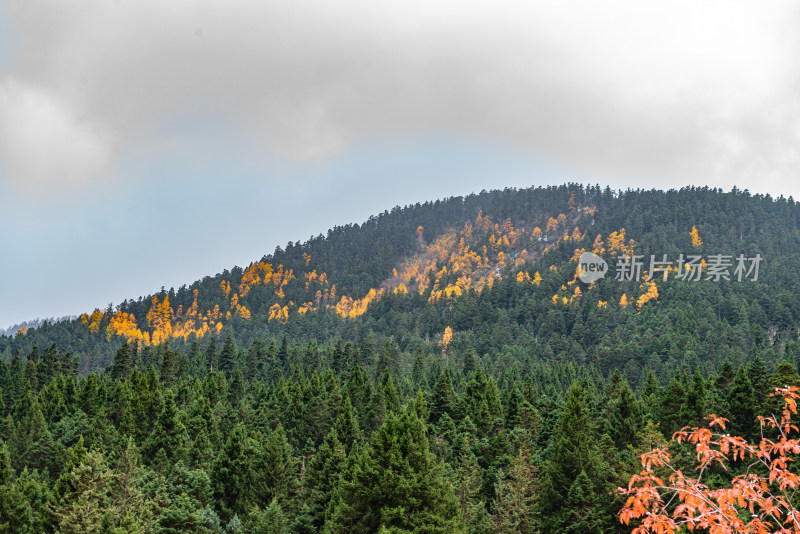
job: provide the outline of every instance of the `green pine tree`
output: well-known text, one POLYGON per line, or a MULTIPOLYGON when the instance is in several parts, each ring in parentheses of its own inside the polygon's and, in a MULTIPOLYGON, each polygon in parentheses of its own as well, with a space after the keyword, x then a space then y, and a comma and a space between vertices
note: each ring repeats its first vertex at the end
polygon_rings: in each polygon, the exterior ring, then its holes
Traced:
POLYGON ((309 510, 315 528, 320 529, 323 525, 326 511, 336 489, 338 485, 339 477, 346 462, 346 453, 344 445, 339 441, 337 432, 334 427, 328 434, 309 464, 305 474, 305 485, 309 510))
POLYGON ((348 532, 355 534, 377 532, 381 530, 392 532, 447 533, 464 532, 459 520, 459 511, 451 483, 443 475, 442 466, 435 461, 429 450, 425 425, 416 415, 414 410, 405 409, 401 414, 389 413, 380 429, 373 435, 369 443, 343 474, 323 532, 330 533, 348 532))

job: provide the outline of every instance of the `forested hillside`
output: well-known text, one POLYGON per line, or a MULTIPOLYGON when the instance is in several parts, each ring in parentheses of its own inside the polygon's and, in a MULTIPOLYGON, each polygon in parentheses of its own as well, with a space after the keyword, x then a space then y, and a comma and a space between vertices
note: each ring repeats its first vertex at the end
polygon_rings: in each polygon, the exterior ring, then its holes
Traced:
MULTIPOLYGON (((408 206, 281 248, 250 264, 183 286, 90 311, 76 319, 40 325, 0 339, 0 532, 357 532, 627 532, 616 516, 623 501, 612 492, 638 470, 637 455, 665 441, 682 426, 700 424, 709 412, 731 419, 731 432, 753 439, 760 433, 754 416, 774 409, 773 386, 800 385, 796 371, 800 321, 800 206, 791 199, 696 188, 668 191, 620 191, 570 184, 558 187, 495 191, 408 206), (605 276, 589 283, 580 280, 585 253, 608 264, 605 276)), ((677 462, 690 470, 692 452, 676 446, 677 462)))

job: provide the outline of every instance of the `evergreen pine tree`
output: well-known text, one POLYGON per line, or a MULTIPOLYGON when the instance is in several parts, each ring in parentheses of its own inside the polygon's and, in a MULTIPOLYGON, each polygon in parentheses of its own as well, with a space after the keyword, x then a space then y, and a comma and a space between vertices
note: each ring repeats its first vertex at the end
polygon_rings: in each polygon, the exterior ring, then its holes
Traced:
POLYGON ((561 532, 573 534, 598 533, 603 531, 608 522, 603 516, 604 511, 600 507, 598 503, 597 491, 585 471, 583 469, 571 484, 568 491, 564 509, 560 523, 563 529, 561 532))
POLYGON ((133 370, 134 365, 133 356, 129 343, 127 341, 116 351, 113 362, 110 368, 110 373, 113 379, 125 379, 129 377, 133 370))
MULTIPOLYGON (((543 470, 541 507, 543 533, 561 533, 568 523, 566 516, 569 486, 565 483, 576 480, 583 470, 598 492, 605 492, 608 476, 608 467, 599 448, 599 439, 592 416, 587 403, 585 389, 576 381, 568 390, 563 409, 554 428, 549 449, 549 454, 543 470)), ((606 524, 613 525, 613 514, 609 514, 606 524)))
POLYGON ((513 533, 532 534, 539 531, 539 522, 536 511, 537 498, 540 490, 538 475, 538 471, 532 462, 530 452, 524 447, 514 459, 507 477, 503 477, 500 473, 496 491, 496 502, 494 507, 493 520, 497 534, 513 533))
POLYGON ((420 344, 415 352, 411 375, 411 381, 414 388, 417 389, 423 388, 427 386, 427 378, 425 368, 425 358, 422 346, 420 344))
POLYGON ((354 443, 360 441, 363 435, 361 431, 357 420, 354 414, 349 395, 345 394, 336 420, 334 426, 337 436, 346 450, 349 451, 354 443))
POLYGON ((760 434, 760 426, 756 421, 756 414, 755 410, 759 404, 753 387, 750 381, 747 371, 743 365, 738 370, 731 388, 729 392, 729 400, 730 412, 728 417, 730 421, 729 428, 730 433, 744 438, 750 440, 760 434))
POLYGON ((275 500, 285 504, 287 500, 294 492, 296 483, 295 472, 296 462, 282 425, 279 423, 255 456, 253 464, 251 486, 257 504, 264 505, 275 500))
POLYGON ((456 400, 456 396, 453 387, 449 369, 445 369, 441 374, 435 386, 431 401, 430 414, 430 422, 434 424, 438 423, 439 419, 445 414, 452 416, 456 400))
POLYGON ((219 371, 229 377, 232 373, 236 364, 236 348, 232 336, 228 335, 219 354, 219 371))
POLYGON ((158 453, 159 449, 163 449, 168 458, 179 457, 183 454, 185 435, 185 428, 178 413, 173 394, 171 390, 165 390, 163 407, 156 421, 151 434, 145 442, 143 446, 143 451, 146 456, 152 458, 158 453))
POLYGON ((254 478, 252 472, 252 450, 246 430, 243 424, 239 423, 234 428, 212 465, 211 472, 211 480, 214 490, 214 498, 221 511, 221 516, 227 520, 235 514, 245 515, 253 502, 252 491, 252 482, 254 478))
POLYGON ((288 534, 288 522, 286 516, 277 500, 273 500, 267 508, 254 514, 254 522, 250 532, 252 534, 288 534))
POLYGON ((305 475, 305 484, 310 515, 316 530, 323 526, 326 510, 338 485, 338 481, 346 460, 346 453, 345 448, 338 438, 335 427, 328 434, 309 464, 305 475))
POLYGON ((455 492, 458 503, 460 520, 464 530, 469 531, 471 525, 485 509, 485 505, 483 501, 478 498, 483 482, 483 473, 474 454, 470 452, 462 452, 459 459, 460 463, 457 475, 457 483, 455 488, 455 492))
POLYGON ((218 370, 218 364, 217 362, 218 358, 216 344, 216 337, 212 335, 205 353, 205 359, 206 371, 210 372, 216 369, 218 370))
POLYGON ((464 532, 460 526, 458 506, 450 482, 443 476, 441 464, 437 464, 430 452, 424 423, 417 417, 415 411, 406 409, 401 414, 389 413, 384 423, 372 437, 368 445, 342 475, 339 488, 331 505, 330 515, 323 532, 330 533, 348 532, 355 534, 379 532, 382 528, 389 533, 410 531, 422 533, 447 532, 464 532))

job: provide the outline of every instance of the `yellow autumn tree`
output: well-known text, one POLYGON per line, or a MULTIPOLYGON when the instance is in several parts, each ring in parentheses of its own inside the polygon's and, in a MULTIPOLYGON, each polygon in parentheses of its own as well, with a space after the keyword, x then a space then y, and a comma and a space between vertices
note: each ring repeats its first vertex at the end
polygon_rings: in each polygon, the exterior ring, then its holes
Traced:
POLYGON ((625 253, 627 249, 625 242, 625 228, 623 228, 618 232, 612 232, 608 237, 608 249, 609 253, 625 253))
POLYGON ((220 284, 220 288, 223 293, 227 299, 231 290, 230 283, 224 280, 222 280, 220 284))
POLYGON ((582 292, 579 286, 576 286, 573 295, 570 299, 570 303, 574 300, 578 301, 580 300, 582 296, 582 292))
POLYGON ((647 285, 647 289, 637 300, 636 306, 640 311, 642 308, 648 301, 653 300, 658 298, 658 291, 655 282, 651 281, 646 284, 647 285))
POLYGON ((164 341, 168 340, 172 335, 172 320, 174 317, 174 312, 170 305, 169 295, 165 295, 164 300, 160 303, 156 294, 151 298, 151 307, 147 314, 146 319, 148 326, 152 327, 151 340, 152 345, 157 345, 164 341))
POLYGON ((702 245, 703 243, 702 239, 700 238, 699 233, 696 227, 697 226, 693 226, 691 231, 690 233, 692 241, 692 246, 694 247, 698 247, 702 245))
POLYGON ((605 251, 604 244, 601 234, 598 234, 593 244, 593 253, 598 255, 602 255, 605 251))
POLYGON ((628 304, 628 299, 626 294, 624 292, 620 299, 619 303, 619 307, 622 308, 626 308, 628 304))
POLYGON ((439 343, 442 348, 442 355, 445 356, 446 352, 448 346, 452 340, 453 332, 450 326, 447 326, 444 331, 442 337, 441 341, 439 343))

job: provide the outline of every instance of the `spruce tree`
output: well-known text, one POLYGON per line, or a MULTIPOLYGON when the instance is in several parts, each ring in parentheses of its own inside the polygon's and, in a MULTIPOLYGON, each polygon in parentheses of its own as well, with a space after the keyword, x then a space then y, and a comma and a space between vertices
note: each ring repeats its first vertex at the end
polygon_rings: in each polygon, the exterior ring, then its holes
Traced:
POLYGON ((747 371, 743 365, 738 370, 731 388, 729 392, 729 399, 730 413, 727 415, 730 421, 729 426, 730 433, 736 435, 741 436, 749 440, 755 438, 760 432, 760 426, 756 421, 756 414, 755 410, 758 406, 758 400, 754 389, 751 383, 747 371))
POLYGON ((417 389, 423 388, 427 386, 427 380, 425 366, 425 356, 421 345, 416 348, 411 375, 411 381, 414 388, 417 389))
POLYGON ((277 500, 273 500, 267 508, 254 514, 254 524, 249 532, 252 534, 288 534, 288 522, 286 516, 277 500))
POLYGON ((295 475, 296 462, 293 456, 292 449, 287 440, 286 434, 280 422, 269 436, 265 443, 259 447, 253 460, 251 485, 251 490, 257 504, 264 505, 274 500, 285 504, 295 491, 296 481, 295 475))
POLYGON ((103 455, 98 452, 89 452, 81 463, 73 468, 67 475, 70 483, 71 490, 60 499, 53 512, 59 526, 59 532, 66 534, 74 533, 99 532, 106 513, 118 516, 119 510, 110 498, 110 492, 114 483, 114 475, 106 465, 103 455))
POLYGON ((616 397, 610 402, 610 416, 605 423, 605 430, 618 450, 625 450, 628 445, 635 443, 635 439, 643 423, 639 404, 627 382, 624 378, 617 389, 616 397))
POLYGON ((143 453, 152 459, 162 448, 168 458, 179 457, 183 454, 185 441, 185 429, 178 412, 172 390, 165 390, 163 407, 156 421, 152 432, 143 445, 143 453))
POLYGON ((459 459, 460 465, 457 474, 457 480, 455 492, 458 503, 460 522, 465 531, 469 531, 472 523, 477 520, 481 513, 481 511, 485 511, 485 504, 479 497, 483 482, 483 473, 474 454, 470 452, 462 452, 459 459))
POLYGON ((236 348, 232 336, 228 335, 219 354, 219 371, 229 377, 233 371, 236 364, 236 348))
POLYGON ((456 396, 453 387, 449 369, 445 369, 440 376, 435 386, 431 401, 430 414, 430 422, 435 425, 443 415, 447 414, 451 416, 455 406, 456 396))
POLYGON ((608 522, 604 515, 605 511, 601 509, 598 500, 597 491, 585 471, 581 470, 577 477, 570 485, 566 500, 564 509, 559 522, 563 530, 561 532, 573 534, 599 533, 603 531, 608 522))
POLYGON ((353 412, 353 408, 351 404, 349 395, 345 394, 344 398, 341 405, 340 410, 334 425, 338 437, 345 449, 349 451, 353 444, 361 440, 363 436, 356 418, 353 412))
MULTIPOLYGON (((576 380, 568 390, 562 411, 554 428, 548 451, 548 457, 543 470, 541 507, 542 517, 542 532, 555 534, 562 532, 567 523, 566 515, 569 487, 567 483, 575 480, 583 470, 598 492, 605 492, 609 475, 608 466, 599 447, 599 438, 593 418, 586 400, 586 391, 576 380)), ((607 524, 613 524, 614 516, 609 514, 607 524)))
POLYGON ((540 487, 538 471, 532 462, 530 451, 523 447, 513 461, 507 477, 502 476, 502 472, 500 473, 496 491, 496 500, 494 508, 493 519, 496 533, 501 534, 519 533, 524 534, 533 534, 539 531, 539 521, 536 508, 540 487))
POLYGON ((216 337, 212 335, 205 353, 205 359, 206 371, 210 372, 218 368, 218 364, 217 360, 218 358, 216 346, 216 337))
POLYGON ((389 413, 380 429, 374 433, 369 443, 342 475, 339 488, 331 505, 330 515, 323 532, 330 533, 348 532, 355 534, 366 534, 382 531, 431 533, 464 532, 460 524, 458 507, 451 484, 443 475, 442 466, 435 461, 429 450, 425 425, 416 415, 414 409, 406 409, 401 414, 389 413))
POLYGON ((113 379, 125 379, 129 377, 133 370, 134 364, 134 358, 129 343, 126 341, 116 352, 114 356, 113 362, 110 368, 110 373, 113 379))
POLYGON ((338 438, 337 430, 333 428, 328 434, 309 464, 305 474, 306 497, 313 523, 317 530, 323 526, 326 510, 338 485, 339 477, 343 469, 346 459, 346 453, 345 448, 338 438))
POLYGON ((246 514, 253 502, 252 489, 253 476, 252 469, 252 450, 246 430, 243 424, 239 423, 234 428, 212 465, 211 472, 211 479, 214 490, 214 498, 221 512, 221 516, 227 520, 235 514, 246 514))

